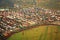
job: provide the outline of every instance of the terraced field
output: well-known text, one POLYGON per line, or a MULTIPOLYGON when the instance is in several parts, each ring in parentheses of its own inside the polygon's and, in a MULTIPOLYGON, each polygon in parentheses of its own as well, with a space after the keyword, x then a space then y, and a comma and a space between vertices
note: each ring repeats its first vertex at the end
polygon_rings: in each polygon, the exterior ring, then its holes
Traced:
POLYGON ((13 35, 9 38, 6 40, 60 40, 60 26, 46 25, 48 26, 40 26, 36 28, 34 28, 20 32, 13 35))

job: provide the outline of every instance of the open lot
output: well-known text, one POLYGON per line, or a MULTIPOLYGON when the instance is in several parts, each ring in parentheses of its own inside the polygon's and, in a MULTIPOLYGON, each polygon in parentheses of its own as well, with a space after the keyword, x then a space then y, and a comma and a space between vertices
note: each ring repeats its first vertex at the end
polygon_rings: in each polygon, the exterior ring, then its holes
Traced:
POLYGON ((39 26, 39 27, 26 30, 23 31, 15 34, 13 35, 9 38, 6 40, 60 40, 60 26, 48 25, 44 26, 39 26))

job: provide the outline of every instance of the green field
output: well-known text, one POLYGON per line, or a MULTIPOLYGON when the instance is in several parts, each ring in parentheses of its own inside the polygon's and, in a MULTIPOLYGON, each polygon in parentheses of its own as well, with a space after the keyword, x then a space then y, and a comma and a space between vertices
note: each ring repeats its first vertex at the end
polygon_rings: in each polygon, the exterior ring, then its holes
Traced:
POLYGON ((60 26, 46 25, 48 26, 40 26, 36 28, 34 28, 20 32, 13 35, 9 38, 6 40, 60 40, 60 26))

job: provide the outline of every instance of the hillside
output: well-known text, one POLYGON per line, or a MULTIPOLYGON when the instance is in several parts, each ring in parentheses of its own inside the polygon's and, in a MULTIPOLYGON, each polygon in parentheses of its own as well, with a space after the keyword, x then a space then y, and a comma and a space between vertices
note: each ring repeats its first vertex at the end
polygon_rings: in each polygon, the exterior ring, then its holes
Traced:
POLYGON ((30 1, 26 0, 0 0, 0 7, 13 7, 14 5, 15 4, 20 6, 24 6, 22 5, 27 6, 36 5, 36 6, 48 8, 59 9, 60 9, 60 0, 28 0, 30 1))
POLYGON ((36 28, 31 28, 33 29, 23 31, 19 33, 17 33, 13 35, 9 38, 7 39, 10 40, 60 40, 59 36, 60 38, 60 26, 46 25, 48 26, 40 26, 36 28))

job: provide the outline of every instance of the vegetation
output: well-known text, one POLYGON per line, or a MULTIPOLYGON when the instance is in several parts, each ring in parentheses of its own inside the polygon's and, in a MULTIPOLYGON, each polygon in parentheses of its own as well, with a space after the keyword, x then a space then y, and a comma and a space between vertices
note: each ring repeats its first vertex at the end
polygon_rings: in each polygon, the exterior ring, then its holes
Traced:
POLYGON ((14 5, 15 4, 20 6, 20 7, 24 5, 27 6, 33 5, 37 5, 41 7, 43 7, 55 9, 59 9, 60 11, 60 0, 39 0, 41 1, 37 0, 23 0, 25 1, 21 0, 1 0, 0 3, 0 8, 3 7, 4 8, 9 7, 13 7, 14 5))
POLYGON ((36 28, 31 28, 33 29, 23 31, 19 33, 17 33, 13 35, 9 38, 6 40, 60 40, 59 36, 60 38, 60 26, 46 25, 48 26, 40 26, 36 28))
POLYGON ((60 11, 60 0, 48 0, 44 1, 44 0, 38 4, 43 7, 55 9, 59 9, 60 11))

